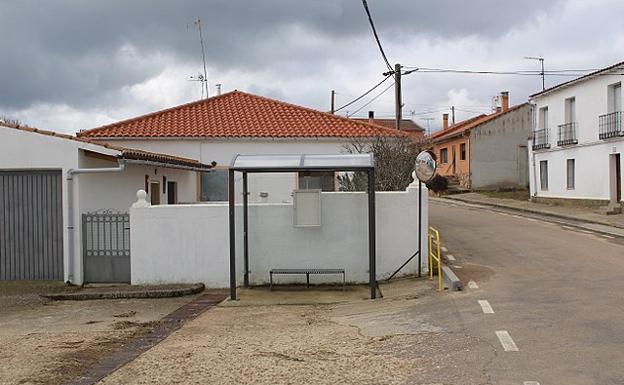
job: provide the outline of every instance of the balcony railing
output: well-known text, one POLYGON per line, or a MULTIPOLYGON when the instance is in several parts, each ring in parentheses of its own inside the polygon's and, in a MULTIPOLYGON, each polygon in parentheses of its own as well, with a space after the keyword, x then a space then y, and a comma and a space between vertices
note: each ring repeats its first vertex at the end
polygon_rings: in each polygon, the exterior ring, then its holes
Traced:
POLYGON ((599 139, 606 139, 620 136, 624 136, 624 132, 622 129, 622 111, 617 111, 611 113, 599 116, 599 139))
POLYGON ((573 122, 564 124, 558 126, 558 135, 557 146, 564 146, 568 145, 577 144, 578 140, 576 134, 577 123, 573 122))
POLYGON ((543 129, 537 130, 533 132, 533 147, 532 145, 533 150, 536 150, 550 148, 549 137, 549 131, 548 127, 543 129))

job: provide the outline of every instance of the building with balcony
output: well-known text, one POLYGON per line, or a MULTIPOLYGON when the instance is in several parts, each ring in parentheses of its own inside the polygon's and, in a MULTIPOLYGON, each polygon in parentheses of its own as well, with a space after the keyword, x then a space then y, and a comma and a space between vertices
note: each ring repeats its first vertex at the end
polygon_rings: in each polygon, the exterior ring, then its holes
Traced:
POLYGON ((604 213, 614 213, 621 210, 623 184, 622 171, 623 166, 621 153, 624 152, 624 131, 622 125, 622 110, 621 85, 624 73, 624 61, 573 80, 552 87, 531 96, 530 100, 533 105, 533 131, 529 142, 530 182, 531 194, 534 200, 550 201, 559 200, 563 203, 578 203, 595 206, 608 206, 604 213))

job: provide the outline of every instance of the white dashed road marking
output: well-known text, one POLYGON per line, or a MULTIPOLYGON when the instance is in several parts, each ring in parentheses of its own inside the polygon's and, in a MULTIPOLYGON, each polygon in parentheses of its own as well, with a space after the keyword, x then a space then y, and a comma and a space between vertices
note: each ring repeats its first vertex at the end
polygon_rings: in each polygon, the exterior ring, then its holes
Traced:
POLYGON ((498 338, 505 352, 506 351, 519 351, 518 347, 517 346, 508 332, 504 330, 500 330, 502 331, 495 331, 496 335, 498 338))
POLYGON ((593 235, 594 233, 590 231, 584 230, 579 230, 582 232, 587 234, 591 234, 593 235))
POLYGON ((603 234, 601 234, 602 237, 610 239, 614 239, 615 237, 603 234))
POLYGON ((537 222, 539 221, 533 218, 525 217, 525 219, 533 222, 537 222))
POLYGON ((441 249, 443 252, 448 252, 448 249, 446 247, 442 246, 441 249))
POLYGON ((524 217, 517 215, 512 215, 512 217, 524 219, 524 217))
POLYGON ((577 229, 567 226, 561 226, 562 229, 569 230, 573 230, 573 231, 577 229))
POLYGON ((494 311, 490 304, 487 300, 478 300, 478 302, 481 307, 484 314, 494 314, 494 311))
POLYGON ((468 283, 468 287, 471 289, 478 289, 479 287, 475 281, 471 280, 468 283))
POLYGON ((454 261, 456 260, 454 256, 451 254, 447 254, 446 257, 449 261, 454 261))
POLYGON ((523 385, 540 385, 540 383, 536 381, 525 381, 524 380, 523 385))

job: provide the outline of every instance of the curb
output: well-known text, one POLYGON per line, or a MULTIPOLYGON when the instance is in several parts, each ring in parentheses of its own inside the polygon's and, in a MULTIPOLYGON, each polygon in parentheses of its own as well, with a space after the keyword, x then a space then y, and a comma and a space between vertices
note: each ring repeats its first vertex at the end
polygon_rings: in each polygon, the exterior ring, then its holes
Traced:
POLYGON ((460 291, 463 289, 463 285, 461 281, 449 266, 442 266, 441 268, 444 282, 448 282, 448 288, 452 291, 460 291))
POLYGON ((483 205, 500 208, 522 212, 536 214, 561 219, 570 220, 592 224, 607 226, 612 227, 619 229, 624 229, 624 227, 619 225, 606 222, 597 221, 554 213, 537 210, 521 208, 495 203, 489 202, 475 201, 467 199, 446 197, 438 198, 438 199, 450 201, 460 201, 460 202, 478 205, 483 205))
POLYGON ((163 298, 178 297, 196 294, 202 292, 205 288, 204 283, 200 283, 178 288, 166 289, 155 289, 151 290, 148 288, 143 290, 131 291, 118 291, 96 292, 82 292, 72 293, 50 294, 44 294, 40 296, 54 301, 70 300, 78 301, 85 300, 112 299, 128 299, 163 298))

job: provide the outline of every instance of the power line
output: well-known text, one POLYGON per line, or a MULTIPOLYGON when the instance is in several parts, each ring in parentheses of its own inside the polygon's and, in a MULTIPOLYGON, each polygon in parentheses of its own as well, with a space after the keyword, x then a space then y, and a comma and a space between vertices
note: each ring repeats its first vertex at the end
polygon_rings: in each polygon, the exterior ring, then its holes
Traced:
POLYGON ((393 84, 391 84, 387 87, 381 92, 374 97, 369 101, 363 105, 358 109, 348 116, 349 117, 355 114, 364 108, 369 105, 374 101, 381 96, 391 88, 395 85, 393 84))
POLYGON ((346 104, 334 110, 334 112, 337 112, 355 103, 363 98, 382 84, 386 81, 391 77, 391 75, 387 75, 384 79, 375 85, 367 91, 358 97, 346 104))
POLYGON ((375 28, 369 8, 366 0, 362 0, 362 3, 365 10, 367 14, 370 25, 372 29, 373 34, 379 49, 387 67, 392 73, 393 69, 389 61, 386 56, 375 28))
MULTIPOLYGON (((410 66, 403 66, 406 68, 412 68, 416 70, 420 73, 447 73, 470 74, 501 75, 537 76, 541 76, 543 71, 531 70, 496 71, 484 70, 469 70, 461 69, 439 68, 434 68, 410 66)), ((565 69, 563 70, 554 70, 544 71, 544 73, 550 76, 565 76, 569 77, 576 76, 582 76, 589 75, 586 73, 580 73, 585 71, 590 72, 594 69, 580 70, 565 69)), ((604 74, 595 74, 598 75, 624 75, 621 73, 606 73, 604 74)))

